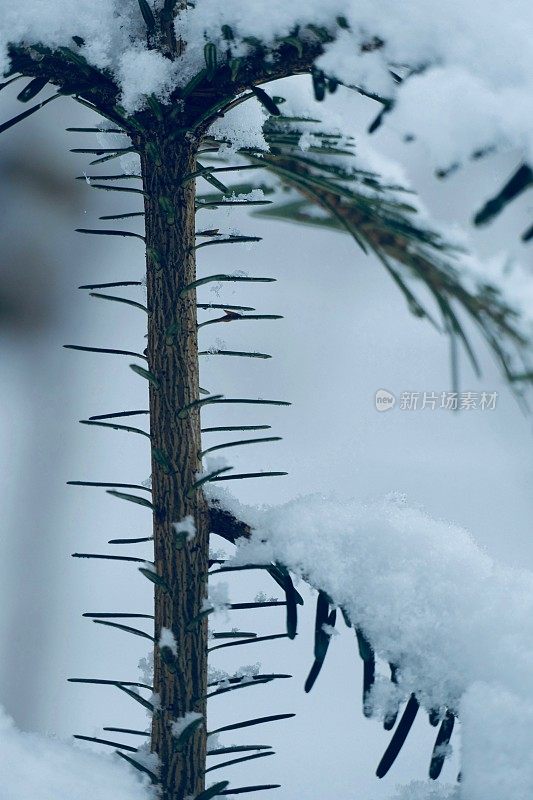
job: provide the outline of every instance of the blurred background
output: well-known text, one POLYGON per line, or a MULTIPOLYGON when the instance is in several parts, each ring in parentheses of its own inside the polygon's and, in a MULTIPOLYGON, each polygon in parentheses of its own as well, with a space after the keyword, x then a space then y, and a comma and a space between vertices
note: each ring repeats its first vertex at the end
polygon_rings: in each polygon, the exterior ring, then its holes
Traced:
MULTIPOLYGON (((72 551, 111 552, 107 539, 150 535, 150 511, 109 497, 103 490, 65 486, 66 480, 100 480, 139 483, 149 477, 149 455, 145 438, 77 424, 91 415, 146 406, 146 384, 128 369, 128 358, 63 350, 65 343, 143 351, 145 318, 140 310, 88 297, 79 284, 143 279, 143 251, 140 241, 78 235, 75 227, 98 227, 98 215, 139 210, 137 201, 94 190, 74 178, 89 169, 87 159, 68 150, 95 144, 89 135, 67 133, 65 127, 96 123, 94 117, 68 100, 60 100, 3 135, 0 144, 0 436, 1 456, 0 503, 0 701, 21 728, 67 736, 73 733, 101 735, 101 725, 146 726, 144 714, 112 688, 67 684, 68 676, 139 680, 137 662, 147 654, 141 639, 82 620, 83 611, 150 611, 150 587, 132 565, 70 559, 72 551)), ((427 324, 410 316, 399 292, 376 261, 363 255, 348 236, 249 218, 236 209, 222 223, 265 238, 257 247, 206 248, 199 255, 199 274, 238 269, 278 278, 276 284, 221 290, 224 301, 255 306, 259 313, 281 313, 285 319, 240 326, 209 326, 201 332, 202 350, 222 342, 230 349, 256 349, 274 354, 270 361, 204 357, 202 385, 219 394, 291 400, 291 408, 213 406, 204 410, 204 425, 269 423, 283 442, 229 452, 238 471, 288 470, 289 477, 228 484, 242 502, 275 504, 312 491, 367 500, 398 490, 433 515, 467 527, 489 554, 511 566, 533 569, 532 418, 520 410, 475 331, 471 335, 484 370, 479 380, 462 358, 461 390, 498 392, 496 410, 453 413, 436 410, 375 412, 374 395, 379 388, 394 392, 451 390, 448 342, 427 324)), ((422 718, 392 771, 381 784, 372 776, 389 736, 361 715, 361 672, 354 636, 340 624, 323 671, 310 696, 302 688, 312 660, 313 593, 300 586, 306 599, 297 639, 221 651, 212 665, 227 670, 260 662, 265 671, 291 672, 293 679, 211 700, 209 728, 260 714, 298 712, 295 719, 254 730, 248 741, 271 742, 279 753, 274 760, 230 768, 232 784, 280 782, 279 800, 299 795, 316 800, 324 794, 371 798, 388 797, 396 783, 425 778, 435 732, 422 718)), ((437 221, 469 227, 476 250, 486 258, 503 252, 531 267, 531 252, 518 239, 531 217, 532 205, 526 194, 487 229, 471 230, 470 217, 515 169, 519 157, 506 153, 469 166, 443 182, 435 179, 432 164, 422 146, 402 144, 391 123, 372 140, 386 155, 398 159, 437 221)), ((361 98, 340 92, 328 101, 362 135, 375 109, 361 98)), ((232 602, 250 601, 259 592, 277 596, 276 586, 259 575, 227 579, 232 602)), ((283 616, 274 609, 231 617, 231 624, 260 633, 283 632, 283 616)), ((20 111, 13 91, 5 90, 0 103, 1 121, 20 111)), ((457 759, 446 764, 442 779, 456 780, 457 759)), ((122 548, 122 554, 149 556, 149 550, 122 548)), ((121 172, 113 161, 101 173, 121 172)), ((247 741, 238 731, 225 741, 247 741)), ((218 302, 207 289, 204 302, 218 302)))

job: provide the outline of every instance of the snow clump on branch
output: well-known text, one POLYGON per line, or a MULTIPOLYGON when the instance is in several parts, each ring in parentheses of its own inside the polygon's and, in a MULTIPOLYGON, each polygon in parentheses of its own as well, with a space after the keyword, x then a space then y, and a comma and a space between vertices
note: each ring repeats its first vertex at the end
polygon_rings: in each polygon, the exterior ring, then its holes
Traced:
MULTIPOLYGON (((78 51, 94 66, 110 71, 122 91, 122 101, 129 113, 139 109, 151 93, 166 102, 173 87, 184 85, 204 67, 204 46, 207 41, 216 45, 220 64, 229 47, 233 57, 246 57, 258 41, 271 51, 281 47, 286 36, 298 38, 301 45, 315 44, 323 51, 316 61, 317 68, 351 86, 396 103, 394 129, 426 139, 444 164, 494 146, 516 147, 533 157, 533 50, 530 45, 533 22, 533 7, 528 0, 511 0, 504 4, 488 0, 451 0, 437 5, 420 0, 392 3, 388 0, 269 0, 268 13, 258 16, 261 2, 196 0, 195 6, 178 14, 175 23, 177 37, 186 42, 184 54, 173 60, 148 45, 146 27, 137 0, 32 0, 22 3, 0 0, 2 27, 0 34, 0 73, 9 69, 8 45, 59 47, 73 47, 73 35, 84 40, 78 51)), ((151 3, 155 12, 161 6, 151 3)))
POLYGON ((279 507, 257 509, 243 506, 223 490, 210 488, 209 493, 237 518, 252 527, 251 539, 240 539, 231 565, 280 562, 330 597, 345 612, 353 625, 362 631, 380 660, 396 665, 398 689, 405 700, 413 691, 425 709, 449 709, 460 717, 463 765, 460 798, 467 800, 499 800, 503 797, 526 800, 533 795, 533 763, 530 756, 533 714, 533 572, 500 565, 490 558, 464 529, 433 518, 396 495, 368 505, 315 495, 299 498, 279 507))

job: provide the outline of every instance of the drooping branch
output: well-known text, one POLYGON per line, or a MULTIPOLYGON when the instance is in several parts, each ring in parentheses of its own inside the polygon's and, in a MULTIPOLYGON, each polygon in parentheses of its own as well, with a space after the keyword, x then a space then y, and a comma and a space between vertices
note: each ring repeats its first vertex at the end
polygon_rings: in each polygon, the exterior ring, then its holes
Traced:
MULTIPOLYGON (((317 591, 314 650, 314 659, 305 686, 306 693, 312 689, 324 665, 337 617, 337 611, 341 612, 347 626, 354 631, 359 655, 363 664, 362 711, 367 718, 375 715, 373 691, 378 673, 378 655, 366 634, 350 616, 346 609, 338 604, 316 580, 316 570, 312 581, 305 572, 300 576, 317 591)), ((408 696, 405 708, 401 711, 400 693, 383 714, 383 726, 386 731, 393 731, 389 744, 376 770, 377 777, 383 778, 392 767, 405 743, 420 705, 416 690, 408 696)), ((428 713, 431 726, 440 726, 431 758, 428 776, 433 780, 438 779, 447 755, 446 749, 453 731, 457 711, 450 708, 429 708, 428 713)), ((238 539, 250 539, 252 528, 225 508, 216 500, 209 500, 208 509, 210 531, 235 544, 238 539)), ((392 686, 397 686, 402 666, 401 660, 398 664, 388 663, 392 686)), ((268 523, 265 529, 260 524, 261 538, 268 539, 268 523)), ((284 566, 277 562, 274 566, 284 566)))
POLYGON ((252 530, 250 526, 238 519, 228 511, 221 507, 219 503, 211 500, 207 510, 209 522, 209 528, 211 532, 217 534, 229 542, 234 543, 240 538, 250 538, 252 530))
MULTIPOLYGON (((333 92, 339 81, 325 75, 314 67, 316 59, 324 53, 324 47, 335 40, 335 32, 309 25, 303 27, 303 34, 281 37, 271 49, 264 46, 259 39, 248 42, 249 50, 245 56, 233 58, 230 41, 225 52, 217 52, 214 46, 212 67, 205 66, 193 80, 194 87, 177 87, 172 94, 169 103, 170 108, 179 109, 173 126, 185 130, 202 124, 204 132, 213 120, 222 115, 241 94, 260 85, 287 77, 312 73, 317 99, 323 99, 328 86, 333 92)), ((152 111, 148 108, 129 117, 119 105, 121 90, 109 69, 98 69, 89 63, 80 50, 85 42, 74 35, 71 46, 49 47, 39 43, 9 46, 12 74, 19 73, 26 76, 41 78, 58 87, 60 93, 73 95, 131 131, 151 127, 154 121, 152 111)), ((186 51, 186 43, 176 36, 175 17, 188 6, 185 0, 165 0, 163 7, 154 13, 148 4, 143 4, 147 17, 147 47, 160 50, 169 59, 180 58, 186 51)), ((360 86, 349 87, 387 105, 390 99, 370 94, 360 86)), ((362 53, 376 48, 375 42, 379 39, 358 45, 362 53)), ((172 124, 168 134, 172 134, 172 124)))
MULTIPOLYGON (((455 300, 480 328, 489 346, 496 355, 505 374, 512 380, 514 367, 509 347, 519 352, 527 343, 521 330, 517 313, 491 284, 477 286, 477 290, 469 289, 460 272, 460 263, 453 264, 446 256, 446 243, 437 239, 424 241, 422 237, 424 232, 419 226, 400 219, 393 212, 387 215, 385 205, 374 207, 347 203, 342 196, 326 190, 318 192, 298 179, 298 175, 304 176, 309 170, 293 161, 267 155, 264 160, 275 162, 274 168, 286 166, 282 180, 296 189, 314 205, 319 205, 359 242, 367 245, 379 258, 405 294, 412 311, 419 316, 430 316, 412 293, 394 266, 401 265, 413 277, 425 285, 435 300, 444 320, 446 330, 462 340, 476 369, 477 364, 460 323, 450 304, 455 300), (296 177, 291 181, 290 172, 296 177)), ((306 221, 303 213, 300 222, 306 221)))
MULTIPOLYGON (((281 116, 271 119, 264 130, 270 149, 269 153, 242 153, 245 157, 273 173, 285 187, 295 190, 298 194, 289 194, 287 201, 277 196, 268 208, 258 211, 258 215, 349 233, 365 252, 374 252, 404 295, 412 312, 433 322, 432 316, 415 295, 409 285, 412 278, 426 287, 435 302, 446 332, 462 342, 476 370, 477 362, 454 305, 463 310, 480 329, 508 379, 513 381, 517 366, 525 356, 529 343, 517 310, 502 291, 488 280, 473 279, 461 261, 464 253, 434 230, 420 214, 403 187, 389 185, 381 176, 361 169, 350 145, 338 146, 339 136, 320 133, 317 145, 304 152, 298 147, 302 131, 281 116), (318 206, 324 212, 319 216, 312 210, 318 206)), ((272 187, 264 188, 272 194, 272 187)))

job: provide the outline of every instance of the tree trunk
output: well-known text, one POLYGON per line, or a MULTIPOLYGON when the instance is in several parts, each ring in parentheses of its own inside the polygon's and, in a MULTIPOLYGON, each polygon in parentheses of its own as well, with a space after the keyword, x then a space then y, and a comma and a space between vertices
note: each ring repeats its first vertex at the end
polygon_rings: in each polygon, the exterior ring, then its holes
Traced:
POLYGON ((150 381, 150 428, 152 443, 153 531, 156 570, 165 585, 155 585, 155 620, 154 693, 159 696, 160 705, 153 718, 151 748, 159 757, 163 800, 182 800, 188 796, 195 797, 204 787, 206 744, 205 723, 180 750, 172 733, 172 722, 193 711, 206 715, 207 667, 207 622, 204 616, 198 621, 206 593, 209 551, 209 531, 205 500, 201 491, 193 488, 201 463, 200 413, 196 406, 179 416, 182 410, 199 398, 196 291, 181 292, 195 280, 195 181, 183 179, 195 169, 196 143, 185 137, 181 141, 156 134, 142 154, 146 220, 148 335, 148 368, 153 377, 150 381), (172 526, 189 515, 194 518, 196 537, 180 546, 172 526), (169 629, 176 640, 176 656, 172 659, 168 650, 162 652, 158 644, 163 628, 169 629))

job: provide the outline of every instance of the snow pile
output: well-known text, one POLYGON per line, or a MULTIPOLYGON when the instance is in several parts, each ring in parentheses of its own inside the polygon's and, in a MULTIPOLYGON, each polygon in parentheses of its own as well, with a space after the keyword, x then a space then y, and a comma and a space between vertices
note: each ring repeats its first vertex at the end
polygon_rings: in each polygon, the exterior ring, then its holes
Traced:
MULTIPOLYGON (((433 519, 397 495, 371 505, 316 496, 297 499, 281 507, 257 509, 243 507, 222 490, 210 490, 233 514, 253 527, 252 539, 239 541, 234 564, 279 561, 331 597, 368 638, 380 659, 398 665, 398 688, 404 700, 413 690, 426 709, 450 708, 462 719, 463 781, 460 796, 468 800, 499 800, 503 797, 525 800, 533 796, 533 763, 530 757, 533 723, 533 572, 500 566, 484 553, 464 529, 433 519)), ((387 701, 378 685, 379 704, 387 701)))
MULTIPOLYGON (((8 0, 1 0, 0 7, 3 22, 0 32, 0 41, 4 50, 6 43, 41 44, 50 47, 66 46, 74 47, 72 36, 81 37, 85 43, 82 49, 83 54, 91 63, 100 68, 116 66, 120 57, 130 49, 132 41, 140 41, 145 34, 144 23, 136 0, 41 0, 32 0, 24 4, 15 4, 8 0)), ((5 53, 1 54, 0 67, 5 70, 7 63, 5 53)))
POLYGON ((267 116, 262 107, 257 101, 251 100, 237 106, 214 123, 210 129, 210 134, 220 141, 230 143, 220 152, 227 153, 233 152, 241 148, 256 148, 260 150, 269 150, 268 146, 263 134, 263 126, 267 116))
POLYGON ((0 740, 1 744, 0 765, 0 795, 3 800, 87 800, 156 800, 156 793, 150 788, 148 779, 116 756, 96 754, 55 738, 19 732, 0 707, 0 740))
POLYGON ((533 154, 533 135, 530 123, 533 112, 533 49, 530 44, 533 31, 533 6, 526 0, 511 0, 503 5, 493 0, 449 0, 442 4, 429 3, 425 0, 406 0, 400 3, 378 0, 271 0, 258 25, 258 2, 197 0, 195 10, 177 21, 177 29, 189 44, 189 59, 199 63, 204 40, 213 41, 224 51, 228 46, 221 36, 221 25, 229 25, 236 40, 231 43, 236 56, 247 53, 246 37, 256 37, 271 46, 300 26, 301 38, 313 39, 313 33, 306 25, 326 28, 336 39, 328 45, 316 65, 347 83, 387 97, 399 97, 394 125, 406 133, 414 132, 432 142, 439 159, 446 163, 493 143, 523 147, 533 154), (421 72, 398 90, 388 70, 391 64, 401 71, 404 64, 421 72), (349 31, 338 26, 339 17, 349 26, 349 31), (378 38, 382 43, 376 50, 371 48, 378 38))
POLYGON ((133 112, 145 105, 147 96, 154 94, 162 100, 167 100, 170 92, 177 82, 178 65, 157 52, 146 47, 146 28, 137 0, 52 0, 34 0, 22 5, 13 4, 10 0, 0 0, 2 23, 0 31, 0 74, 8 69, 7 47, 8 43, 32 45, 38 44, 53 48, 64 46, 73 49, 98 68, 111 70, 123 91, 122 102, 128 111, 133 112), (85 42, 79 49, 73 42, 72 36, 80 37, 85 42))
POLYGON ((146 26, 136 0, 30 0, 24 3, 0 0, 2 27, 0 34, 0 72, 8 67, 7 50, 8 42, 73 47, 73 35, 85 40, 78 51, 97 67, 111 69, 123 91, 123 102, 129 111, 137 110, 151 93, 165 101, 174 85, 183 85, 204 67, 204 42, 216 43, 219 55, 231 48, 233 57, 246 56, 254 39, 277 48, 281 39, 296 32, 302 41, 317 41, 323 28, 333 37, 316 65, 347 83, 389 99, 397 97, 394 125, 400 131, 426 138, 444 165, 482 148, 494 145, 520 147, 530 157, 533 153, 533 49, 530 43, 533 30, 533 7, 528 0, 509 0, 504 4, 491 0, 452 0, 439 4, 416 0, 393 3, 386 0, 269 0, 268 4, 259 2, 199 0, 176 18, 176 34, 188 44, 182 57, 173 62, 147 47, 146 26), (389 71, 389 65, 403 74, 406 66, 418 73, 398 88, 389 71))
POLYGON ((117 70, 117 77, 120 84, 123 88, 122 101, 123 106, 131 113, 140 109, 146 104, 145 98, 153 93, 163 102, 168 102, 170 94, 177 84, 179 66, 174 62, 170 61, 158 52, 140 46, 136 48, 129 48, 120 57, 117 70))

